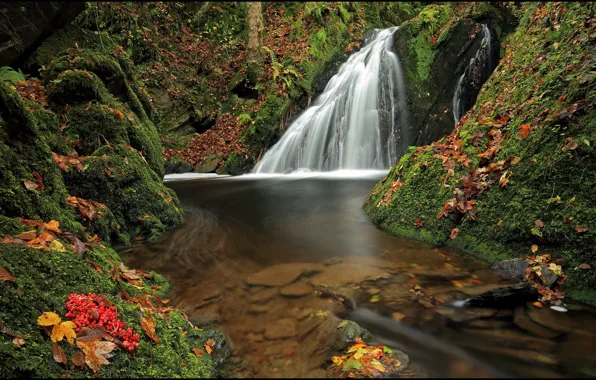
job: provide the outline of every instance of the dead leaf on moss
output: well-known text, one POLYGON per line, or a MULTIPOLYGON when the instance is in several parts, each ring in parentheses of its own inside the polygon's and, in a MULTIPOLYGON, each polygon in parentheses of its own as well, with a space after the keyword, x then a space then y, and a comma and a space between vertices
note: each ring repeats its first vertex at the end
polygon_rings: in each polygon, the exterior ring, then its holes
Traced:
POLYGON ((107 360, 114 355, 113 350, 117 347, 115 343, 104 341, 89 341, 91 342, 81 341, 77 340, 77 346, 83 350, 85 357, 85 362, 94 372, 98 372, 100 365, 108 365, 111 363, 107 360))
POLYGON ((54 343, 53 346, 53 357, 56 362, 67 365, 67 358, 62 348, 56 343, 54 343))
POLYGON ((16 278, 9 273, 4 267, 0 266, 0 281, 7 281, 16 282, 16 278))
POLYGON ((142 317, 140 322, 143 329, 149 338, 153 340, 155 343, 159 343, 159 338, 156 334, 155 329, 155 318, 150 314, 146 317, 142 317))

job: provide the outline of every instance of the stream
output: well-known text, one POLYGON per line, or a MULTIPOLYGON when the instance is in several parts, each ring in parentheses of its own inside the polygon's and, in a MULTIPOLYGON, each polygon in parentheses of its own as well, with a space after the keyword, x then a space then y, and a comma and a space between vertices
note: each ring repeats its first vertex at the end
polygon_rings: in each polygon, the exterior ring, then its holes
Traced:
POLYGON ((346 348, 337 342, 337 318, 353 320, 372 333, 371 344, 383 344, 410 356, 407 368, 395 376, 404 377, 596 377, 596 315, 591 307, 566 300, 566 313, 522 304, 513 309, 449 307, 453 301, 463 300, 505 283, 487 264, 461 252, 442 247, 438 248, 392 236, 373 225, 362 209, 362 205, 375 184, 385 175, 387 171, 341 171, 336 172, 185 179, 184 175, 165 184, 176 191, 186 213, 184 225, 166 233, 162 242, 150 244, 140 243, 120 254, 129 267, 155 271, 164 275, 172 285, 171 303, 187 312, 200 327, 220 329, 227 337, 231 355, 221 373, 233 377, 324 377, 328 375, 332 356, 342 354, 346 348))

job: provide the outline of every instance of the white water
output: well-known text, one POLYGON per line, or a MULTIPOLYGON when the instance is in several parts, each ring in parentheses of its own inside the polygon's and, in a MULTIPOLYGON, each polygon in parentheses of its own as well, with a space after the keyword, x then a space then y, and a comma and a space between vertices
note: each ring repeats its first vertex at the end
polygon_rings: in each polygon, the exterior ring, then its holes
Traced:
POLYGON ((289 127, 278 143, 268 150, 253 170, 253 173, 288 173, 303 169, 315 171, 329 171, 341 169, 385 169, 394 164, 397 158, 396 149, 401 126, 406 125, 407 121, 403 75, 398 57, 390 50, 393 42, 393 33, 397 27, 378 30, 372 40, 359 51, 351 56, 340 68, 338 73, 329 81, 324 90, 311 107, 307 108, 289 127))
POLYGON ((463 104, 463 99, 462 95, 464 91, 463 81, 469 68, 478 60, 483 52, 487 54, 488 60, 488 66, 489 70, 492 70, 491 52, 491 36, 489 28, 484 24, 482 24, 482 39, 480 44, 480 48, 476 51, 475 57, 471 58, 469 63, 464 72, 459 78, 452 102, 453 113, 456 125, 461 117, 467 112, 463 104))

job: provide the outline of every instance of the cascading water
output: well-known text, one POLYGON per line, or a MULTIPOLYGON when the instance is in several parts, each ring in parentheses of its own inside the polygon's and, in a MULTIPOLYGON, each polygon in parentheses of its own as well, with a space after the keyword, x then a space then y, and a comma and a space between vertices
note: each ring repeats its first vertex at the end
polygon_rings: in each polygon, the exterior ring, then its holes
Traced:
POLYGON ((307 108, 289 127, 278 143, 268 150, 252 172, 258 173, 287 173, 302 169, 317 171, 328 171, 340 169, 386 169, 397 160, 397 141, 401 127, 407 123, 404 83, 399 58, 391 50, 393 34, 397 27, 377 31, 368 43, 358 52, 352 55, 340 68, 338 73, 329 81, 324 90, 311 107, 307 108))
POLYGON ((491 42, 491 34, 489 29, 486 24, 482 24, 482 29, 481 34, 482 38, 480 46, 475 55, 475 57, 471 58, 468 65, 458 80, 452 103, 453 113, 456 125, 461 117, 467 112, 468 108, 464 102, 466 90, 465 85, 467 75, 469 76, 471 71, 474 67, 485 72, 491 73, 493 69, 491 42))

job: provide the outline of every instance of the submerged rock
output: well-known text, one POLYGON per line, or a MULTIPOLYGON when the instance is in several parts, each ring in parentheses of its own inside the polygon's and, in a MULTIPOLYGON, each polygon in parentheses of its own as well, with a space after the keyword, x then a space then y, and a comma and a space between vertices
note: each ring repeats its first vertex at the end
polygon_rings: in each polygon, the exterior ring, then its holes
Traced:
POLYGON ((297 331, 296 320, 291 318, 285 318, 277 321, 271 325, 267 326, 264 334, 264 338, 272 340, 293 337, 297 335, 297 331))
POLYGON ((515 309, 514 316, 514 323, 521 329, 526 331, 532 335, 543 338, 550 339, 554 338, 560 335, 560 333, 547 328, 542 325, 537 323, 533 321, 528 317, 526 313, 526 309, 524 305, 520 305, 515 309))
POLYGON ((311 293, 313 293, 313 287, 304 282, 299 281, 284 287, 281 289, 280 294, 284 296, 291 297, 301 297, 311 293))
POLYGON ((284 264, 280 264, 269 267, 248 277, 246 281, 250 285, 259 285, 272 287, 288 285, 292 283, 302 275, 307 273, 320 272, 325 268, 321 265, 309 263, 288 263, 284 264))
POLYGON ((513 307, 521 303, 536 299, 537 290, 532 287, 530 283, 525 282, 517 284, 493 289, 492 289, 473 297, 466 301, 466 305, 477 307, 505 307, 503 308, 513 307))

